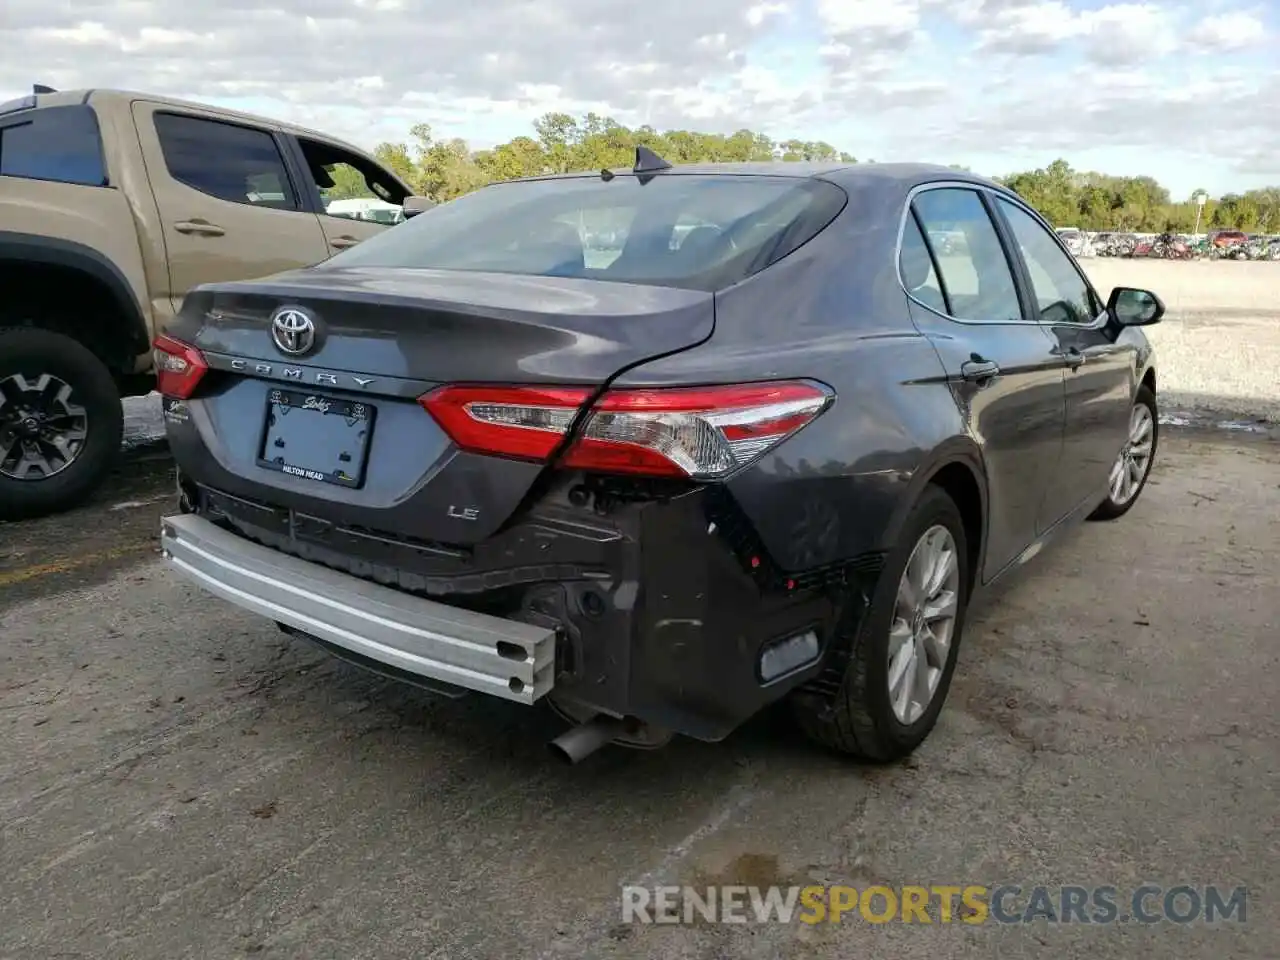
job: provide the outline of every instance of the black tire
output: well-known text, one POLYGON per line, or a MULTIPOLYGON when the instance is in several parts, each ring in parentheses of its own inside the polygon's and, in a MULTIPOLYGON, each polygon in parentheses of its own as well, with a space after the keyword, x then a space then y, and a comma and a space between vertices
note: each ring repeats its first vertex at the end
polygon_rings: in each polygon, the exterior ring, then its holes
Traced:
MULTIPOLYGON (((85 437, 77 455, 62 469, 45 478, 20 480, 0 472, 0 520, 16 520, 61 512, 81 502, 96 489, 109 472, 119 452, 123 430, 123 413, 119 393, 110 371, 90 350, 70 337, 36 328, 0 328, 0 385, 17 373, 28 381, 48 373, 72 387, 70 397, 87 415, 85 437)), ((0 431, 6 422, 0 416, 0 431)))
POLYGON ((934 727, 946 699, 962 638, 970 587, 968 548, 962 517, 953 500, 940 488, 931 484, 913 508, 873 590, 869 606, 848 635, 838 638, 850 652, 843 683, 833 700, 828 701, 803 693, 792 698, 792 705, 798 724, 808 737, 824 746, 868 762, 887 763, 907 756, 923 743, 934 727), (956 617, 945 664, 932 699, 920 717, 909 725, 902 723, 894 711, 888 687, 889 638, 900 581, 918 541, 934 525, 943 525, 954 539, 959 576, 956 617))
POLYGON ((1124 502, 1120 502, 1114 499, 1109 487, 1107 496, 1090 515, 1088 519, 1094 521, 1109 521, 1124 516, 1133 506, 1141 496, 1154 464, 1158 449, 1159 429, 1158 408, 1155 394, 1145 384, 1140 386, 1134 401, 1135 406, 1142 405, 1147 407, 1151 417, 1151 448, 1144 472, 1133 495, 1124 502))

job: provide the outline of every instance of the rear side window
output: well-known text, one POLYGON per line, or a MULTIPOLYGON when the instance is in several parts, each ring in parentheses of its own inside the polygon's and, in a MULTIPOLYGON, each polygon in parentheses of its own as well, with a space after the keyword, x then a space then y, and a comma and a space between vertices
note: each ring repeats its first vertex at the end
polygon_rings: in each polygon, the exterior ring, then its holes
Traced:
POLYGON ((107 180, 97 119, 91 107, 84 104, 43 108, 0 119, 0 175, 89 186, 105 186, 107 180))
POLYGON ((962 239, 948 251, 935 247, 942 288, 953 317, 976 322, 1007 323, 1023 319, 1011 268, 998 234, 979 194, 974 190, 959 188, 938 188, 921 192, 913 202, 913 209, 924 231, 933 237, 959 234, 962 239))
POLYGON ((298 200, 274 137, 270 132, 236 124, 177 114, 157 113, 154 119, 166 166, 173 179, 210 196, 230 202, 290 210, 298 210, 298 200))
POLYGON ((839 214, 846 202, 845 191, 826 181, 785 177, 667 173, 643 183, 632 175, 619 175, 608 181, 593 177, 511 182, 490 186, 434 208, 325 262, 320 268, 361 267, 421 268, 583 278, 707 290, 721 289, 760 271, 813 238, 839 214))
POLYGON ((907 216, 899 259, 900 272, 905 289, 913 298, 941 314, 950 314, 949 305, 942 289, 930 250, 914 214, 907 216))

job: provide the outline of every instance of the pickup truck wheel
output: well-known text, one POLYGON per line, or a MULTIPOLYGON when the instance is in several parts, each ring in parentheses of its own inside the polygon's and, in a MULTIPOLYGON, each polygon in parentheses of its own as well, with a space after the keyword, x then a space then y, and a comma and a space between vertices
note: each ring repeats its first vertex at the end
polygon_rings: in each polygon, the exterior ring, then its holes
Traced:
POLYGON ((956 504, 941 488, 930 485, 915 506, 874 587, 870 603, 849 636, 839 638, 850 652, 841 687, 831 701, 800 694, 792 700, 798 723, 812 740, 846 754, 871 762, 888 762, 907 756, 931 733, 947 696, 961 638, 969 591, 968 554, 964 524, 956 504))
POLYGON ((39 516, 65 510, 88 496, 106 476, 120 448, 123 429, 122 403, 110 371, 90 350, 68 336, 32 328, 0 328, 0 519, 10 520, 39 516))

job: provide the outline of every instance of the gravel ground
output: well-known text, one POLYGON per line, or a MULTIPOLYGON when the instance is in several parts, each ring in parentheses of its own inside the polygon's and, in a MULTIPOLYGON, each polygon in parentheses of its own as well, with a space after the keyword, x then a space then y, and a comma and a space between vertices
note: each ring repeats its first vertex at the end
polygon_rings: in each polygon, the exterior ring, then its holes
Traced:
POLYGON ((442 701, 355 672, 256 618, 176 580, 153 559, 158 515, 169 506, 169 471, 142 461, 116 477, 102 506, 0 530, 0 956, 9 960, 258 960, 472 960, 542 958, 573 960, 780 960, 786 958, 1189 960, 1274 960, 1280 929, 1271 901, 1280 879, 1275 799, 1280 791, 1280 709, 1276 691, 1280 444, 1183 430, 1166 434, 1153 480, 1131 514, 1115 524, 1088 524, 1043 554, 970 622, 949 702, 933 738, 905 765, 862 768, 807 746, 781 714, 764 715, 718 746, 681 740, 656 753, 608 750, 571 769, 550 762, 543 743, 562 727, 545 713, 483 698, 442 701), (1124 900, 1140 883, 1247 885, 1247 922, 1213 926, 883 924, 650 927, 621 924, 620 883, 687 884, 1051 884, 1116 885, 1124 900))
POLYGON ((1223 315, 1250 314, 1265 315, 1280 312, 1280 262, 1192 261, 1184 262, 1146 259, 1084 258, 1080 262, 1104 297, 1112 287, 1120 285, 1133 286, 1152 290, 1162 297, 1172 315, 1213 312, 1223 315))
POLYGON ((1147 331, 1156 349, 1163 409, 1168 413, 1198 420, 1263 421, 1270 425, 1280 425, 1280 296, 1280 263, 1219 261, 1174 262, 1091 258, 1081 261, 1103 297, 1115 286, 1124 285, 1153 290, 1165 300, 1170 317, 1147 331))

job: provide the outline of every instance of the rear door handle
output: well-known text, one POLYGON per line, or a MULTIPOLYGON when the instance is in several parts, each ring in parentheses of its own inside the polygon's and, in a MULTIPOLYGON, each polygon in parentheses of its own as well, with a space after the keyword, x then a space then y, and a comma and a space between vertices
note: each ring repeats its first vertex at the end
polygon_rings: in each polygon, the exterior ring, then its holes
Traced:
POLYGON ((1065 350, 1064 355, 1065 362, 1073 370, 1077 369, 1086 362, 1086 355, 1074 346, 1065 350))
POLYGON ((176 231, 184 234, 216 237, 225 235, 225 230, 219 226, 200 219, 176 222, 173 226, 176 231))
POLYGON ((336 249, 345 249, 353 246, 361 242, 357 239, 352 237, 337 237, 330 241, 331 246, 336 249))
POLYGON ((967 381, 978 382, 989 380, 994 378, 1000 374, 1000 367, 996 362, 982 359, 972 359, 963 363, 960 369, 962 378, 967 381))

